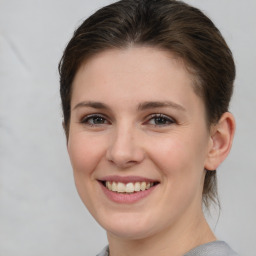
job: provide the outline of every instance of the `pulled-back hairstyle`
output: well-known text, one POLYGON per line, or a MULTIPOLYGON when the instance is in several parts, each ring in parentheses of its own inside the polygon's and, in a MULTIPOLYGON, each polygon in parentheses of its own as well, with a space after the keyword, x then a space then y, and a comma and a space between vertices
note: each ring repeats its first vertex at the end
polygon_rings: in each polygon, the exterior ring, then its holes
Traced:
MULTIPOLYGON (((166 50, 175 54, 183 60, 189 72, 193 74, 194 80, 193 82, 195 91, 202 99, 205 105, 207 116, 207 122, 209 126, 217 122, 223 113, 227 112, 233 89, 233 84, 235 77, 235 67, 232 54, 221 34, 210 19, 199 10, 181 1, 169 0, 122 0, 102 8, 86 19, 74 33, 72 38, 66 48, 59 64, 60 82, 60 92, 64 119, 63 124, 68 139, 70 116, 70 106, 72 90, 72 83, 77 71, 84 62, 96 54, 108 49, 123 49, 134 46, 148 46, 166 50)), ((203 193, 203 203, 208 208, 210 200, 218 203, 216 177, 216 170, 206 171, 203 193)))

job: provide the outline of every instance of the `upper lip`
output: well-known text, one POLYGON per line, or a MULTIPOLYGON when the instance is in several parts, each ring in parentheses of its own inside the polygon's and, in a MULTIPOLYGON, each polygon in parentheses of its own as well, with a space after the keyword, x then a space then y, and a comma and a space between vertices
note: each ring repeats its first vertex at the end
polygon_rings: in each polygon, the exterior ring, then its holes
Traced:
POLYGON ((141 176, 124 176, 113 175, 109 176, 106 176, 99 179, 99 181, 103 181, 120 182, 124 183, 135 182, 158 182, 157 180, 153 179, 146 178, 141 176))

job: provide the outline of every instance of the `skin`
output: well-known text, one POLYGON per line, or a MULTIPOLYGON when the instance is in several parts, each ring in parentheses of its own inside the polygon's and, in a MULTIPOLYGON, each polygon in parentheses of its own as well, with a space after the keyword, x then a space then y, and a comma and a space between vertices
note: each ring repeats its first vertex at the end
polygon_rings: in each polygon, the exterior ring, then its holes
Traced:
POLYGON ((80 197, 92 215, 107 232, 111 256, 124 255, 160 255, 182 255, 198 245, 216 240, 204 217, 202 210, 202 193, 205 173, 204 169, 214 170, 226 157, 230 149, 235 127, 233 116, 229 113, 224 113, 218 124, 208 127, 206 123, 206 111, 202 100, 194 91, 192 84, 192 78, 185 67, 183 62, 172 54, 159 49, 148 47, 132 47, 121 50, 107 50, 89 59, 79 69, 73 82, 70 125, 67 148, 74 171, 75 182, 80 197), (99 181, 108 175, 131 176, 140 176, 160 182, 147 197, 132 204, 118 203, 112 201, 104 194, 99 181), (145 107, 148 102, 166 103, 155 105, 149 104, 145 107), (163 114, 160 118, 155 118, 154 114, 163 114), (90 116, 95 114, 100 115, 100 118, 90 116), (101 104, 90 104, 96 102, 101 104))

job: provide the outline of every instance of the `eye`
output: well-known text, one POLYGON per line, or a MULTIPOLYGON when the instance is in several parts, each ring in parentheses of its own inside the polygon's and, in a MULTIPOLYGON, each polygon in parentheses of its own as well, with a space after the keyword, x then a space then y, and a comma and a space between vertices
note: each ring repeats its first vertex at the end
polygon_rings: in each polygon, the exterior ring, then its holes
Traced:
POLYGON ((156 126, 165 126, 170 125, 174 123, 175 123, 174 119, 171 118, 163 114, 151 114, 147 122, 148 124, 156 126))
POLYGON ((81 123, 86 124, 92 126, 97 126, 107 124, 109 124, 109 122, 104 116, 97 114, 94 114, 86 116, 81 120, 81 123))

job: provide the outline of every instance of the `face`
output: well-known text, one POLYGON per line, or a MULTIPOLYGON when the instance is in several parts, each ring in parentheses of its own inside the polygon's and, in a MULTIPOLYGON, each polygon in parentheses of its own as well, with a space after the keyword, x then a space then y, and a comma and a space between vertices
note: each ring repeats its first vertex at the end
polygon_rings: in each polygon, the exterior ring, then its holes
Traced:
POLYGON ((204 170, 211 140, 205 117, 205 109, 202 99, 195 94, 192 83, 192 77, 187 71, 182 61, 173 55, 162 50, 148 47, 132 47, 124 50, 107 50, 88 60, 78 71, 74 79, 71 103, 71 114, 68 144, 68 150, 74 172, 75 183, 80 197, 94 218, 106 229, 108 233, 119 237, 139 239, 180 227, 189 223, 201 213, 201 205, 204 176, 204 170))

